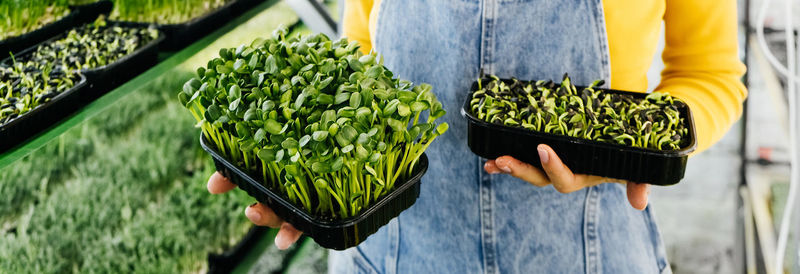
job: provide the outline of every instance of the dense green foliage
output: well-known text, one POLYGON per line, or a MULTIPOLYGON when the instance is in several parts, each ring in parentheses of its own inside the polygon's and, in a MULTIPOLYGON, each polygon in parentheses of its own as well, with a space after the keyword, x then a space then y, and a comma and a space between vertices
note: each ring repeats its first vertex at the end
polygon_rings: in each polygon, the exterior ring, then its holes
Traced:
POLYGON ((120 21, 143 22, 165 24, 171 24, 182 23, 216 10, 231 0, 113 0, 114 4, 114 9, 111 14, 111 19, 120 21))
POLYGON ((204 182, 213 171, 213 166, 197 145, 197 133, 191 126, 191 117, 183 113, 178 104, 166 104, 164 90, 175 90, 187 78, 186 74, 174 74, 136 94, 120 106, 116 106, 64 135, 60 139, 0 172, 0 195, 15 198, 0 205, 0 273, 25 273, 36 272, 55 273, 74 272, 121 273, 133 271, 144 273, 172 273, 200 271, 205 265, 205 257, 210 252, 220 252, 241 238, 250 224, 242 215, 240 206, 253 199, 242 193, 214 196, 207 194, 204 182))
POLYGON ((32 110, 74 87, 80 80, 80 76, 72 72, 60 73, 51 73, 53 68, 49 65, 36 69, 24 67, 21 63, 15 63, 13 67, 8 67, 0 66, 0 126, 16 118, 27 113, 32 110))
POLYGON ((409 177, 420 156, 436 137, 444 133, 449 125, 434 122, 446 113, 428 85, 412 86, 410 82, 397 80, 376 58, 376 54, 361 55, 357 41, 349 43, 344 39, 332 41, 323 35, 312 35, 286 38, 286 29, 278 28, 269 39, 257 39, 249 45, 220 49, 220 56, 197 70, 198 77, 187 82, 178 98, 192 113, 201 127, 205 137, 222 154, 252 174, 257 174, 267 187, 283 195, 312 214, 334 218, 344 218, 356 215, 392 190, 396 181, 409 177))
POLYGON ((45 25, 56 21, 69 13, 67 0, 4 0, 0 2, 0 40, 18 36, 40 28, 45 25))
POLYGON ((56 40, 39 45, 34 51, 27 55, 17 57, 17 61, 28 67, 40 69, 46 66, 52 67, 58 71, 67 71, 91 69, 110 64, 149 44, 159 36, 159 32, 153 27, 149 28, 139 27, 128 27, 115 24, 107 25, 106 19, 102 15, 95 22, 71 29, 67 34, 56 40))
POLYGON ((655 92, 642 99, 623 94, 605 93, 594 88, 603 84, 597 80, 588 87, 578 90, 570 81, 569 77, 565 75, 560 85, 547 81, 524 82, 514 79, 509 83, 503 82, 493 75, 479 81, 479 90, 475 91, 470 100, 471 112, 479 119, 492 123, 529 129, 542 132, 639 147, 658 149, 680 149, 688 132, 683 116, 678 109, 686 106, 683 102, 667 94, 655 92))

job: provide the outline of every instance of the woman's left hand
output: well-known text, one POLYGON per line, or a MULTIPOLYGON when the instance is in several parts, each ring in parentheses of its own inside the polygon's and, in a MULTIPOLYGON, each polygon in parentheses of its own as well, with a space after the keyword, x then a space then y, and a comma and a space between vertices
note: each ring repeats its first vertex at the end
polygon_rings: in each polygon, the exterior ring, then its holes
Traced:
POLYGON ((627 196, 631 206, 639 210, 643 210, 647 205, 649 192, 649 184, 643 183, 634 183, 621 180, 602 177, 598 176, 581 174, 573 174, 567 166, 565 166, 555 152, 548 145, 540 144, 537 148, 538 152, 544 171, 516 159, 510 156, 502 156, 494 160, 489 160, 485 163, 484 168, 490 174, 506 173, 530 183, 536 186, 543 187, 552 184, 555 189, 562 193, 570 193, 588 187, 610 182, 627 184, 627 196))

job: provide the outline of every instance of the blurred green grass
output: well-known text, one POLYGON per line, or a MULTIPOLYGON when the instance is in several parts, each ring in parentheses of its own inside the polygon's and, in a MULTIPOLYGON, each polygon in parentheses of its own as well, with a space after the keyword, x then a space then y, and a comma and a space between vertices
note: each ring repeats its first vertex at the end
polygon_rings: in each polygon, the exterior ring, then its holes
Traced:
POLYGON ((206 258, 209 252, 221 253, 239 241, 251 225, 243 215, 243 207, 254 200, 241 190, 224 195, 209 195, 205 188, 205 182, 214 169, 209 157, 200 149, 197 142, 198 132, 190 115, 177 102, 175 95, 197 66, 203 65, 223 47, 233 47, 271 33, 279 25, 292 25, 299 19, 284 3, 276 4, 217 40, 191 58, 122 98, 98 115, 71 129, 44 147, 0 171, 0 228, 0 273, 83 273, 88 272, 111 273, 161 273, 202 272, 208 268, 206 258))

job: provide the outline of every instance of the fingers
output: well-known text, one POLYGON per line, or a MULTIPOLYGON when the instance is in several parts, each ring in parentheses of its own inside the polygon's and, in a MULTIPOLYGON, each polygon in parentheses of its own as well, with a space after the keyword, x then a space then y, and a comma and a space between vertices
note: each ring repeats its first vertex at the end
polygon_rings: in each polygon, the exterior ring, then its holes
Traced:
POLYGON ((290 224, 284 222, 281 226, 279 231, 275 238, 275 244, 280 250, 284 250, 290 247, 294 243, 298 240, 302 233, 296 229, 290 224))
MULTIPOLYGON (((493 161, 494 168, 535 185, 541 187, 550 184, 550 182, 545 174, 539 169, 516 159, 510 156, 502 156, 493 161)), ((491 172, 487 169, 488 162, 484 167, 490 174, 491 172)))
POLYGON ((568 193, 573 192, 582 188, 578 183, 576 177, 567 166, 563 164, 561 160, 549 146, 542 144, 540 144, 537 149, 543 169, 556 190, 562 193, 568 193))
POLYGON ((236 185, 231 182, 221 174, 219 172, 215 172, 209 179, 207 186, 208 191, 212 194, 218 194, 226 192, 236 187, 236 185))
POLYGON ((245 213, 246 217, 253 223, 260 226, 267 226, 273 228, 279 228, 284 221, 276 215, 270 208, 260 203, 256 203, 246 208, 245 213))
POLYGON ((256 203, 246 208, 245 214, 250 221, 259 226, 266 226, 274 228, 281 228, 275 238, 275 244, 279 249, 284 250, 290 247, 293 243, 297 241, 302 234, 303 233, 296 229, 290 224, 285 222, 281 219, 268 207, 260 203, 256 203))
POLYGON ((495 162, 495 160, 486 160, 488 161, 484 164, 484 168, 487 173, 492 174, 498 174, 502 172, 496 165, 495 162))
POLYGON ((650 184, 631 183, 627 183, 627 195, 630 205, 636 209, 640 210, 644 210, 648 203, 649 190, 650 184))

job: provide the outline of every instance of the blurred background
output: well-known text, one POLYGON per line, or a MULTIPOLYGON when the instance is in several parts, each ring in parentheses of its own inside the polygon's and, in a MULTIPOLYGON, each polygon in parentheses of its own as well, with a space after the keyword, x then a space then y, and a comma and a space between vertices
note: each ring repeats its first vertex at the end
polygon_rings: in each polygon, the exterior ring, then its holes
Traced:
MULTIPOLYGON (((160 53, 158 64, 21 145, 0 155, 0 248, 0 273, 42 272, 47 273, 82 272, 116 273, 125 272, 154 273, 200 272, 223 273, 325 273, 328 253, 306 237, 287 251, 278 251, 271 242, 276 231, 252 226, 243 215, 244 207, 254 201, 242 191, 213 196, 206 193, 205 183, 214 169, 210 157, 200 149, 192 118, 174 98, 195 69, 217 54, 220 47, 234 47, 268 34, 280 25, 288 26, 292 35, 322 32, 336 37, 343 0, 311 0, 255 1, 253 5, 199 36, 196 41, 181 49, 160 53)), ((689 160, 685 179, 679 185, 653 188, 651 199, 667 250, 674 273, 780 273, 768 265, 775 260, 778 234, 789 191, 790 143, 789 133, 787 79, 775 71, 756 42, 757 13, 764 0, 740 0, 740 56, 749 68, 744 80, 750 91, 743 117, 718 144, 689 160)), ((764 33, 769 48, 780 62, 786 64, 786 19, 782 1, 774 2, 766 14, 764 33)), ((787 273, 800 273, 798 246, 800 230, 800 210, 795 210, 784 266, 787 273)), ((658 53, 648 76, 651 89, 657 85, 663 64, 658 53)), ((800 29, 800 1, 794 0, 794 30, 800 29)), ((208 6, 224 0, 187 1, 208 6)), ((115 6, 112 16, 126 13, 115 6)), ((792 43, 798 42, 795 30, 792 43)))

